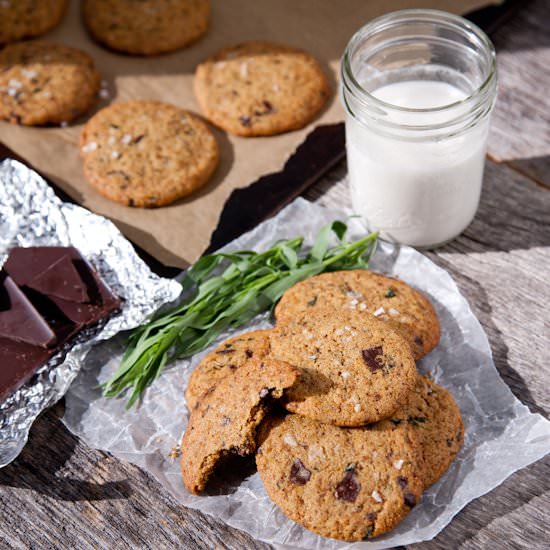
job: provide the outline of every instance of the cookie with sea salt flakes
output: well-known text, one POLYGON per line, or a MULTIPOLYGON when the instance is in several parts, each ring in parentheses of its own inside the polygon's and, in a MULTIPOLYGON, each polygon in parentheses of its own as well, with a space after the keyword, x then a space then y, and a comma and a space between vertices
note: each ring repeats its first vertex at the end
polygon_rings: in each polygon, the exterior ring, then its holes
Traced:
POLYGON ((43 34, 55 27, 62 19, 68 3, 67 0, 0 0, 0 45, 16 41, 27 38, 35 37, 43 34))
POLYGON ((269 351, 269 330, 257 330, 235 336, 225 341, 205 356, 191 374, 185 394, 188 408, 194 409, 201 396, 227 376, 232 374, 251 360, 264 359, 269 351))
MULTIPOLYGON (((420 441, 423 455, 424 468, 422 476, 426 488, 435 483, 446 472, 458 453, 463 443, 464 433, 464 428, 459 408, 451 395, 446 389, 423 376, 418 375, 415 387, 410 393, 406 404, 393 413, 390 418, 373 425, 373 429, 384 431, 393 430, 414 432, 412 436, 420 441)), ((403 463, 401 459, 396 458, 395 465, 399 470, 403 463)))
POLYGON ((440 327, 436 312, 428 299, 419 291, 399 280, 368 270, 352 270, 325 273, 307 279, 295 285, 285 292, 275 309, 275 316, 278 323, 284 323, 302 315, 315 315, 316 310, 329 308, 336 312, 352 310, 369 317, 373 316, 387 324, 409 342, 416 360, 420 359, 438 344, 440 337, 440 327))
POLYGON ((375 431, 368 428, 342 428, 321 423, 296 415, 289 415, 282 419, 268 419, 260 426, 256 459, 258 471, 269 496, 288 517, 321 536, 350 541, 362 540, 378 536, 394 528, 418 502, 422 491, 421 456, 418 443, 408 433, 389 430, 375 431), (398 457, 401 465, 399 471, 393 464, 398 457))
POLYGON ((210 8, 209 0, 141 0, 137 2, 133 0, 83 0, 83 15, 85 23, 92 36, 99 42, 112 49, 131 54, 142 55, 153 55, 172 51, 187 46, 202 36, 207 30, 210 8))
POLYGON ((231 133, 243 136, 261 136, 277 134, 303 127, 317 115, 330 97, 330 89, 326 78, 318 62, 309 54, 301 50, 269 42, 253 41, 223 48, 196 68, 194 83, 195 94, 205 116, 213 123, 231 133))
POLYGON ((81 154, 84 159, 84 173, 89 183, 105 197, 125 205, 149 208, 163 206, 191 193, 205 184, 217 166, 219 155, 216 139, 203 121, 196 116, 175 106, 157 101, 137 100, 114 103, 95 114, 84 127, 80 138, 81 154))
POLYGON ((19 124, 28 125, 60 124, 74 119, 91 108, 95 104, 100 86, 100 77, 93 60, 87 53, 71 47, 40 41, 31 41, 11 44, 0 50, 0 119, 19 124))
POLYGON ((355 315, 340 316, 332 310, 319 311, 316 316, 306 316, 276 327, 271 338, 271 356, 296 366, 301 370, 301 378, 287 393, 284 404, 287 410, 316 420, 341 426, 360 426, 386 418, 405 402, 416 381, 416 367, 409 345, 404 339, 385 324, 377 319, 355 315))
POLYGON ((255 437, 257 427, 268 411, 272 400, 280 398, 285 390, 294 384, 299 375, 297 370, 284 362, 257 359, 248 363, 235 372, 233 376, 226 377, 206 395, 202 398, 197 407, 192 411, 187 428, 181 442, 181 470, 184 483, 190 492, 197 494, 202 491, 220 459, 231 453, 243 456, 254 452, 256 448, 255 437))

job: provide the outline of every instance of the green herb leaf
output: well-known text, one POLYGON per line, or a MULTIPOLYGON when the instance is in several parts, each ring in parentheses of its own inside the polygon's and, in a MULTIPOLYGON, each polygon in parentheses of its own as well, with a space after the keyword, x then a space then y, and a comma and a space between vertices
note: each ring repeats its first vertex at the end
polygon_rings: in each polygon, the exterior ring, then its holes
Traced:
POLYGON ((178 358, 188 357, 207 347, 226 329, 242 326, 260 313, 273 307, 287 289, 300 281, 323 272, 366 268, 375 250, 378 236, 374 233, 352 243, 345 241, 347 225, 340 221, 334 221, 321 229, 309 254, 301 254, 303 239, 297 238, 280 241, 264 252, 240 251, 204 256, 189 269, 182 283, 185 297, 180 304, 167 311, 162 309, 145 324, 131 332, 120 366, 103 388, 103 394, 112 398, 131 389, 127 409, 136 403, 146 388, 157 378, 168 363, 178 358))

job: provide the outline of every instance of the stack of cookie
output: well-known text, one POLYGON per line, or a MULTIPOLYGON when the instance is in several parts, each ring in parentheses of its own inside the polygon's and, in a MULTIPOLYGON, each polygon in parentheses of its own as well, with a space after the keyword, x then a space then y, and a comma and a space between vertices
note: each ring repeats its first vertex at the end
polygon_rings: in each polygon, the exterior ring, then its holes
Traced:
POLYGON ((192 414, 181 444, 181 464, 184 483, 195 494, 203 490, 218 461, 230 452, 243 455, 255 452, 257 467, 269 496, 290 518, 322 536, 354 541, 377 536, 394 528, 417 503, 423 490, 438 480, 448 468, 463 443, 463 425, 458 407, 449 392, 417 372, 415 363, 437 345, 441 331, 435 311, 425 296, 401 281, 365 270, 325 273, 299 283, 287 291, 275 309, 276 328, 251 332, 227 340, 204 358, 190 377, 185 397, 192 414))

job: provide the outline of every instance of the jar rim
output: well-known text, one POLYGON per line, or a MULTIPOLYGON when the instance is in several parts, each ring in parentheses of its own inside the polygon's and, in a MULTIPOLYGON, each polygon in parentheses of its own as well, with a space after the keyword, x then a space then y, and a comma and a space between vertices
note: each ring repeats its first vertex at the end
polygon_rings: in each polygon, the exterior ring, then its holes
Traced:
POLYGON ((374 105, 397 112, 408 113, 434 113, 450 111, 461 105, 477 102, 478 98, 483 98, 487 90, 496 77, 496 55, 494 46, 486 33, 475 24, 460 16, 439 10, 431 9, 403 9, 380 16, 370 21, 362 27, 352 36, 345 49, 342 59, 341 66, 342 86, 346 88, 352 93, 357 93, 374 105), (442 106, 423 108, 406 107, 387 102, 377 97, 361 86, 355 77, 351 68, 350 54, 352 49, 360 39, 364 39, 366 31, 373 30, 373 35, 385 29, 375 29, 383 22, 406 22, 415 20, 428 22, 454 24, 455 28, 460 28, 466 31, 472 32, 488 52, 490 61, 486 77, 480 85, 468 95, 462 99, 442 106), (354 90, 350 88, 349 82, 353 85, 354 90))

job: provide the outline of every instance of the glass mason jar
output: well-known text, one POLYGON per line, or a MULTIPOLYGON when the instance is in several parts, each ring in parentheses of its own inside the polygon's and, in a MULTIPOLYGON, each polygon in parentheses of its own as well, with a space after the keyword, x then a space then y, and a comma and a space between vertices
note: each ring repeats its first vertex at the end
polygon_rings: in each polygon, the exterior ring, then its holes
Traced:
POLYGON ((418 247, 434 247, 453 239, 470 224, 478 207, 482 182, 490 115, 496 98, 497 79, 494 47, 484 32, 463 18, 435 10, 402 10, 374 19, 358 31, 349 42, 341 62, 341 98, 346 112, 346 141, 349 177, 354 210, 365 218, 370 230, 380 230, 382 238, 418 247))

